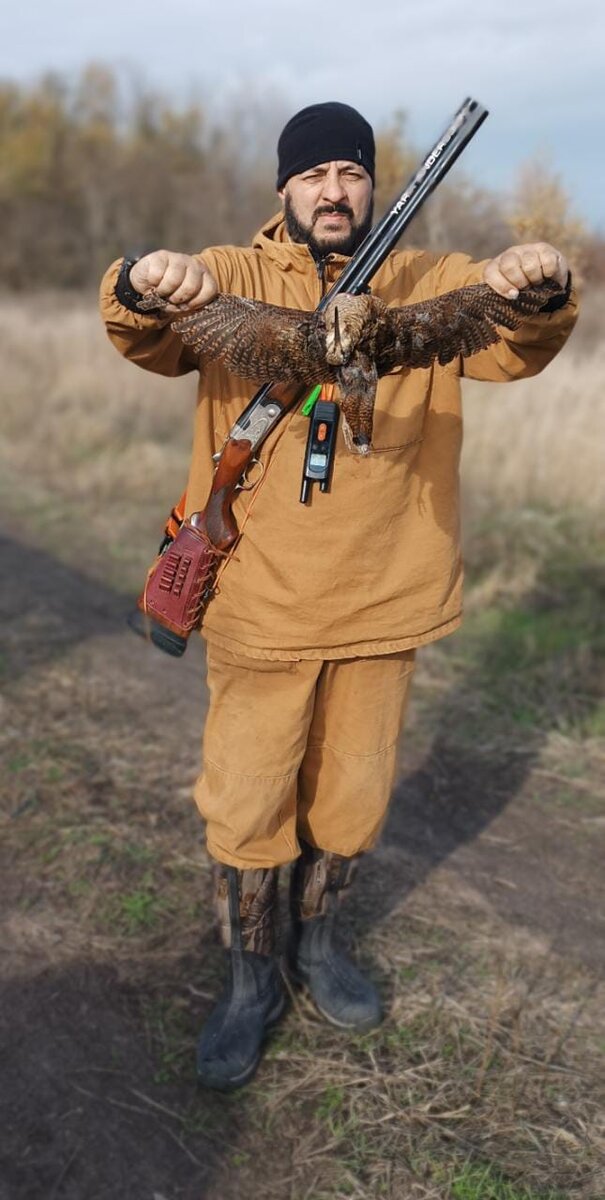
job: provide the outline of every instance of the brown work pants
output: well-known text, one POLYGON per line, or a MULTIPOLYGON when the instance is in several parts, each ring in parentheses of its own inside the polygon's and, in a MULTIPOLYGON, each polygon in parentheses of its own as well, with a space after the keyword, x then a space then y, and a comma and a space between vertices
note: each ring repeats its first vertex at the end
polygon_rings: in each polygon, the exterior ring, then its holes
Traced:
POLYGON ((313 846, 350 857, 373 847, 386 814, 394 774, 397 746, 414 666, 414 649, 375 657, 340 660, 254 660, 208 645, 208 683, 211 699, 204 732, 203 772, 196 784, 195 799, 207 825, 207 848, 214 859, 241 869, 278 866, 299 856, 298 836, 313 846))

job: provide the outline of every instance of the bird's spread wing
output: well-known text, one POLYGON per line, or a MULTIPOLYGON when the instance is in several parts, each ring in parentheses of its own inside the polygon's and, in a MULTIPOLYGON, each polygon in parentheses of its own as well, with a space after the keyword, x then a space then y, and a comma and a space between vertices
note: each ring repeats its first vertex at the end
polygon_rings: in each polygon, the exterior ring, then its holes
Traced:
POLYGON ((436 359, 443 366, 460 355, 467 357, 500 340, 498 326, 515 331, 526 318, 536 314, 550 298, 563 294, 563 289, 554 280, 546 280, 541 284, 524 288, 515 300, 504 298, 486 284, 471 285, 416 304, 383 310, 376 337, 376 359, 379 376, 385 374, 396 366, 403 365, 410 368, 427 367, 436 359))
POLYGON ((282 307, 228 294, 219 294, 215 299, 197 311, 174 320, 170 327, 205 360, 219 360, 235 375, 259 382, 275 380, 285 383, 301 381, 313 384, 335 377, 335 370, 327 367, 325 355, 325 334, 321 314, 282 307))

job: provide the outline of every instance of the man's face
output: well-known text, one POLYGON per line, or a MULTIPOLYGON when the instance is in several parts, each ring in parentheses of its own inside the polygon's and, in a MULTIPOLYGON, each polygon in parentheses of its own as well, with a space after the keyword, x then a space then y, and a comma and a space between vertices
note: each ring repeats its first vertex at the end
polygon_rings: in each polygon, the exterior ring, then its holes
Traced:
POLYGON ((321 257, 333 251, 350 256, 371 228, 373 203, 373 189, 371 177, 363 166, 350 161, 331 161, 316 166, 291 177, 279 193, 283 204, 287 231, 293 241, 306 243, 321 257))

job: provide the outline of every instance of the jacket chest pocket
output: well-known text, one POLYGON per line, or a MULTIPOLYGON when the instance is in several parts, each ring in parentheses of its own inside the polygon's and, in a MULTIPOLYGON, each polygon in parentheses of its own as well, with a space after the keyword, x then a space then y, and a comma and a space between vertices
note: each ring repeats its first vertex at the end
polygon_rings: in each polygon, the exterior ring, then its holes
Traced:
POLYGON ((433 368, 396 372, 382 378, 379 382, 374 413, 372 443, 369 453, 377 455, 404 449, 422 440, 431 396, 433 368))

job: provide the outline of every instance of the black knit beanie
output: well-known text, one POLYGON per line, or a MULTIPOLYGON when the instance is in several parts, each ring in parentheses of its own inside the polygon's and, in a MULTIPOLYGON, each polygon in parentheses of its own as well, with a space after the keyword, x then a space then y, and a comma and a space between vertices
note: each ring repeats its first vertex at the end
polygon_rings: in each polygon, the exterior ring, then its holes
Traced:
POLYGON ((327 102, 306 107, 291 118, 283 129, 278 142, 278 162, 277 189, 281 189, 291 176, 302 172, 320 163, 343 160, 359 163, 368 171, 374 184, 375 166, 375 148, 373 130, 367 121, 351 106, 337 102, 327 102))

